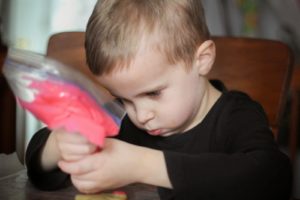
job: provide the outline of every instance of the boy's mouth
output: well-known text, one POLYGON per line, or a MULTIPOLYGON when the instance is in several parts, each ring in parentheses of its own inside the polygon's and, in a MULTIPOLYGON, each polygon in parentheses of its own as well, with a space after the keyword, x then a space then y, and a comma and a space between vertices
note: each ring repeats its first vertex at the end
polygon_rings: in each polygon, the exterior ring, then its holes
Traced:
POLYGON ((146 131, 151 135, 155 135, 153 136, 160 135, 162 131, 160 130, 162 129, 156 129, 154 130, 150 130, 146 131))

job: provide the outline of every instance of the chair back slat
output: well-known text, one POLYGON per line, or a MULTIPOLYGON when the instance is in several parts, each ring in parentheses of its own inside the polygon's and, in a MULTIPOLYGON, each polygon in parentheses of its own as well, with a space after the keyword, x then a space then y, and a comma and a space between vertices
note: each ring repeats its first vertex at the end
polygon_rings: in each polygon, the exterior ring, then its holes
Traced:
POLYGON ((209 75, 209 78, 221 80, 229 90, 237 90, 245 92, 262 105, 265 110, 271 126, 274 130, 276 132, 283 116, 284 109, 287 101, 293 66, 293 57, 290 48, 281 42, 263 39, 244 38, 222 37, 212 37, 216 45, 216 60, 213 68, 209 75))

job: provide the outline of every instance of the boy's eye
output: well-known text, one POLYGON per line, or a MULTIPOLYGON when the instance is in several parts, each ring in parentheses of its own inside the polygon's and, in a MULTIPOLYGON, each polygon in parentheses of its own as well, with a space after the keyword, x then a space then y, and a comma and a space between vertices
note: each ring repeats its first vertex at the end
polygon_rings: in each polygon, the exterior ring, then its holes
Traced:
POLYGON ((119 98, 119 97, 115 99, 122 105, 131 103, 129 100, 121 98, 119 98))
POLYGON ((120 98, 116 98, 116 101, 122 105, 124 104, 123 100, 120 98))
POLYGON ((152 97, 156 97, 160 95, 161 93, 161 91, 159 90, 155 91, 154 91, 146 93, 146 95, 152 97))

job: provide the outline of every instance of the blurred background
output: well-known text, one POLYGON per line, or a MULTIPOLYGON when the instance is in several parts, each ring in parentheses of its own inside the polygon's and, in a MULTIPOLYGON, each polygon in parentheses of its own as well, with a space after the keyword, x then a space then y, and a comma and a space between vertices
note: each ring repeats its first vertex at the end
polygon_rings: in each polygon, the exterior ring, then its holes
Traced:
MULTIPOLYGON (((66 31, 84 31, 88 19, 97 0, 0 0, 0 39, 1 43, 0 52, 0 61, 1 66, 9 48, 16 48, 28 50, 43 54, 45 54, 49 37, 55 33, 66 31)), ((279 40, 289 45, 293 51, 295 56, 295 67, 300 68, 300 0, 202 0, 206 13, 209 28, 212 35, 219 36, 237 36, 263 38, 279 40)), ((30 114, 21 109, 15 102, 14 98, 1 73, 0 81, 0 158, 8 158, 12 161, 5 163, 0 161, 0 177, 15 170, 22 168, 23 154, 27 144, 33 134, 43 125, 30 114)), ((300 188, 300 164, 297 164, 295 168, 295 188, 300 188)), ((279 142, 284 148, 289 137, 284 135, 285 130, 282 130, 282 135, 279 142)), ((300 191, 295 190, 295 197, 300 198, 300 191)), ((297 162, 300 162, 300 158, 297 158, 297 162)))

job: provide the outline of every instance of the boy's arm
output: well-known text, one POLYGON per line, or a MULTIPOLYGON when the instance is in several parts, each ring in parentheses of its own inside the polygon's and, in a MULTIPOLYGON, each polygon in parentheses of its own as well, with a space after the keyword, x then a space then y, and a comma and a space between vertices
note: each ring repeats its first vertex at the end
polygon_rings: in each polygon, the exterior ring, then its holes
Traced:
POLYGON ((56 168, 57 168, 57 164, 60 159, 60 154, 57 145, 55 141, 55 135, 54 131, 52 131, 47 140, 43 148, 42 148, 40 157, 41 163, 41 168, 45 170, 46 171, 50 171, 56 168))
POLYGON ((228 114, 221 116, 224 121, 214 125, 213 129, 215 132, 210 132, 210 151, 197 154, 193 153, 181 153, 169 151, 164 152, 168 172, 173 188, 177 194, 189 195, 183 197, 190 199, 201 199, 211 195, 215 196, 218 199, 243 199, 246 195, 248 199, 288 199, 291 189, 291 166, 287 155, 281 152, 274 140, 263 111, 255 106, 250 106, 246 104, 240 104, 239 109, 229 110, 228 114))
POLYGON ((172 188, 172 187, 168 174, 164 154, 162 151, 143 147, 139 147, 138 151, 140 163, 137 170, 138 170, 140 174, 138 182, 168 188, 172 188))
POLYGON ((173 187, 177 194, 184 195, 181 197, 198 198, 200 199, 212 195, 219 197, 215 199, 243 199, 246 193, 249 199, 262 199, 260 198, 271 199, 288 199, 291 189, 291 168, 287 157, 278 151, 256 150, 256 151, 245 153, 235 153, 230 155, 223 153, 208 153, 197 156, 172 152, 166 152, 166 157, 167 167, 173 187))
MULTIPOLYGON (((204 199, 211 195, 220 197, 220 199, 243 199, 246 193, 250 199, 259 199, 263 197, 266 199, 287 199, 291 188, 291 166, 288 157, 280 151, 278 147, 275 143, 262 109, 255 104, 244 102, 237 105, 240 107, 234 106, 234 110, 229 109, 219 117, 226 120, 212 126, 212 130, 206 130, 210 135, 210 147, 209 152, 186 152, 164 151, 164 164, 157 159, 151 159, 156 155, 156 150, 151 151, 146 148, 141 150, 145 156, 141 159, 145 167, 144 176, 141 180, 143 182, 165 187, 172 186, 174 193, 184 199, 204 199), (166 172, 166 176, 170 184, 162 184, 155 178, 160 178, 155 175, 155 170, 162 167, 166 172), (152 174, 147 177, 147 173, 152 174)), ((120 134, 120 139, 134 143, 139 144, 141 132, 137 132, 133 131, 133 124, 126 122, 124 128, 123 132, 128 134, 120 134), (127 136, 134 133, 131 137, 127 138, 127 136)), ((199 143, 194 136, 193 143, 185 146, 199 146, 199 143)))

